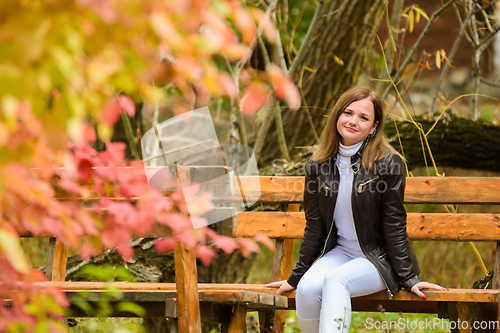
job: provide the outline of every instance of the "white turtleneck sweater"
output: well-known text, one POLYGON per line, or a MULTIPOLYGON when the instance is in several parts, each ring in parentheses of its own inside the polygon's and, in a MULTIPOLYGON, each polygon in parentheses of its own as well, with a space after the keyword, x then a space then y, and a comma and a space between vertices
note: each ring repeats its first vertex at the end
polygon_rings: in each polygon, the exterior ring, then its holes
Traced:
POLYGON ((361 253, 354 225, 351 203, 351 198, 353 183, 353 178, 354 174, 351 168, 351 157, 358 151, 362 144, 360 141, 359 143, 351 146, 346 146, 342 144, 339 144, 339 151, 337 157, 336 162, 340 175, 340 182, 334 216, 334 220, 338 231, 338 244, 354 251, 361 253))

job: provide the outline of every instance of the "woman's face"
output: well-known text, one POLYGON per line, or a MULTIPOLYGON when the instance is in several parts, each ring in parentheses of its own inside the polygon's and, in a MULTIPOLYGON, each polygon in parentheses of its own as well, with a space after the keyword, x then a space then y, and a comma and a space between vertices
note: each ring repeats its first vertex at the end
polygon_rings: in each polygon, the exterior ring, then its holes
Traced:
POLYGON ((367 98, 354 102, 349 105, 340 116, 337 122, 337 130, 341 137, 341 144, 348 146, 356 144, 366 139, 368 135, 374 132, 374 130, 378 124, 375 120, 374 107, 372 101, 367 98))

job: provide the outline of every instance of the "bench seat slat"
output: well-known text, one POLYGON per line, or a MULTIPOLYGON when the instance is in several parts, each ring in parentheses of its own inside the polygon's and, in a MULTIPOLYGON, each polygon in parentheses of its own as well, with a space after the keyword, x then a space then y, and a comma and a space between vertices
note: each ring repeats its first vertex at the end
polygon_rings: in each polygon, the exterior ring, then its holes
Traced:
MULTIPOLYGON (((500 216, 496 214, 459 214, 437 213, 408 213, 407 224, 408 234, 412 240, 432 240, 455 241, 500 241, 500 216)), ((243 212, 237 215, 237 228, 233 232, 233 237, 253 237, 259 233, 265 234, 272 238, 289 238, 298 239, 302 238, 305 226, 305 216, 303 212, 243 212)))
MULTIPOLYGON (((451 289, 448 291, 438 291, 424 290, 428 300, 421 299, 413 293, 402 290, 395 295, 392 300, 405 301, 416 301, 423 302, 436 301, 459 302, 500 302, 500 290, 484 289, 451 289)), ((210 295, 210 292, 225 292, 228 294, 246 291, 256 293, 276 294, 276 288, 266 288, 261 284, 229 284, 207 283, 198 283, 198 291, 204 295, 210 295)), ((111 284, 115 288, 122 291, 127 292, 137 291, 142 292, 156 293, 175 292, 176 288, 174 283, 124 283, 116 282, 111 284)), ((101 282, 42 282, 41 284, 45 284, 71 292, 84 291, 104 291, 110 284, 101 282)), ((355 299, 368 301, 377 300, 390 300, 389 295, 385 290, 371 295, 359 297, 355 299)), ((295 290, 284 294, 289 298, 295 298, 295 290)))

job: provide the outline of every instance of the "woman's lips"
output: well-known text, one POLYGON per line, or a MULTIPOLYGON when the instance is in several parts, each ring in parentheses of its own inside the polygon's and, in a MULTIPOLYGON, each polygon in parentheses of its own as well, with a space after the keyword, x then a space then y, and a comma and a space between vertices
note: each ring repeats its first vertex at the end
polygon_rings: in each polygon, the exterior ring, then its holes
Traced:
POLYGON ((346 127, 347 130, 352 132, 356 132, 358 131, 350 127, 346 127))

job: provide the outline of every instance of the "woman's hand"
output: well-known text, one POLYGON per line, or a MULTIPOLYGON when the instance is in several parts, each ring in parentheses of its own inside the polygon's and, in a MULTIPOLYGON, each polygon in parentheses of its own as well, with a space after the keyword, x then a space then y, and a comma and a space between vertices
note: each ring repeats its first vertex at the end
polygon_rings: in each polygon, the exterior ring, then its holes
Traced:
POLYGON ((414 285, 411 289, 411 291, 420 297, 426 300, 426 296, 422 293, 421 289, 429 289, 441 291, 448 291, 448 289, 438 285, 426 282, 421 281, 414 285))
POLYGON ((275 282, 267 284, 263 287, 279 288, 277 292, 277 295, 281 295, 283 292, 290 291, 294 289, 287 281, 288 280, 283 280, 281 281, 275 282))

